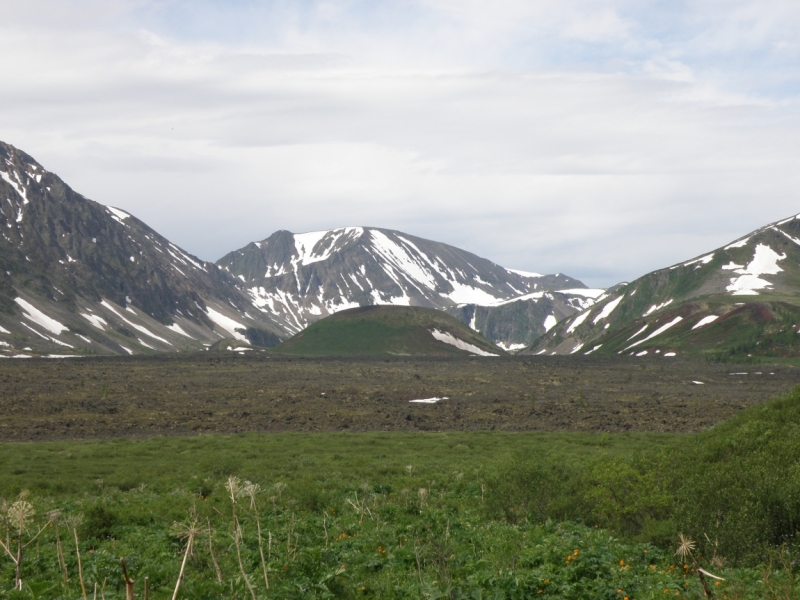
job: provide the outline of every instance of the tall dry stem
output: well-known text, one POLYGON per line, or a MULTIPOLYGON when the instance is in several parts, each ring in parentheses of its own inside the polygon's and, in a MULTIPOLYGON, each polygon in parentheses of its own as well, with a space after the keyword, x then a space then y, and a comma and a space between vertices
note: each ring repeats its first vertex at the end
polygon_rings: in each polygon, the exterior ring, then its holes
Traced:
POLYGON ((247 575, 242 562, 240 545, 241 543, 241 530, 237 529, 234 532, 234 538, 240 572, 245 583, 251 595, 253 600, 256 600, 256 595, 247 575))
POLYGON ((251 595, 253 600, 256 600, 255 592, 246 573, 241 556, 241 545, 242 531, 239 522, 236 510, 237 498, 240 494, 242 489, 241 481, 236 477, 230 476, 227 481, 225 486, 228 492, 231 501, 233 525, 233 534, 237 557, 241 575, 251 595))
POLYGON ((286 556, 287 563, 290 559, 291 547, 291 538, 294 528, 295 520, 295 516, 293 512, 292 514, 288 532, 287 533, 286 556))
MULTIPOLYGON (((72 515, 64 522, 72 532, 76 549, 76 553, 79 576, 83 599, 87 599, 86 589, 83 575, 79 541, 77 530, 83 520, 82 515, 76 515, 72 515)), ((103 592, 101 589, 101 595, 103 592)))
POLYGON ((198 524, 196 517, 192 517, 188 522, 182 523, 174 522, 172 530, 172 534, 182 539, 186 539, 187 543, 180 570, 172 598, 172 600, 176 600, 179 592, 180 586, 183 580, 187 561, 192 552, 194 541, 197 536, 201 531, 198 524))
MULTIPOLYGON (((120 562, 122 567, 123 573, 123 578, 126 588, 126 600, 134 600, 134 581, 130 577, 128 573, 127 568, 124 557, 120 557, 120 562)), ((96 593, 96 582, 95 584, 95 595, 96 593)))
POLYGON ((47 514, 49 521, 53 523, 56 542, 57 555, 62 574, 63 582, 65 586, 68 584, 68 575, 65 558, 64 559, 63 549, 60 537, 59 524, 62 512, 59 510, 53 510, 47 514))
POLYGON ((369 514, 370 518, 374 519, 372 514, 368 506, 367 501, 367 497, 362 498, 364 499, 359 499, 357 492, 354 492, 354 499, 348 498, 346 500, 356 512, 360 514, 359 524, 363 524, 365 514, 369 514))
POLYGON ((277 491, 278 495, 278 500, 281 500, 282 494, 283 491, 287 488, 287 484, 286 484, 282 482, 276 482, 273 487, 277 491))
POLYGON ((207 532, 209 551, 215 571, 218 581, 218 583, 222 583, 222 572, 220 567, 216 559, 213 548, 213 531, 210 522, 210 518, 207 517, 207 532))
POLYGON ((420 501, 420 512, 424 508, 429 496, 429 491, 425 488, 419 488, 418 494, 420 501))
POLYGON ((262 533, 261 531, 260 520, 256 517, 258 537, 259 550, 265 584, 266 589, 269 590, 269 583, 267 567, 265 560, 263 546, 262 533))
POLYGON ((241 488, 241 481, 236 477, 230 475, 225 485, 227 491, 228 491, 231 502, 233 523, 235 531, 239 531, 239 523, 236 508, 237 503, 236 500, 241 488))

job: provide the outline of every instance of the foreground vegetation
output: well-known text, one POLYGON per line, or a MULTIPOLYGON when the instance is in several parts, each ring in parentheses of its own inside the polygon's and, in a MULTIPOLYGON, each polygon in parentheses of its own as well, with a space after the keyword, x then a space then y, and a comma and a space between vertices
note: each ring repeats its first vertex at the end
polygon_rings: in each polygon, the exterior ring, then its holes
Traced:
POLYGON ((432 434, 294 434, 156 438, 141 441, 29 443, 0 445, 0 493, 5 497, 3 543, 9 549, 0 565, 0 598, 79 598, 95 594, 110 599, 126 597, 121 556, 140 598, 146 581, 150 598, 171 598, 180 580, 179 598, 343 597, 420 598, 701 598, 704 594, 697 567, 725 579, 705 581, 716 598, 793 598, 800 516, 800 389, 698 435, 616 434, 511 434, 495 432, 432 434), (675 555, 679 532, 688 536, 683 555, 675 555), (18 540, 27 545, 15 573, 18 540), (14 591, 18 573, 23 589, 14 591))

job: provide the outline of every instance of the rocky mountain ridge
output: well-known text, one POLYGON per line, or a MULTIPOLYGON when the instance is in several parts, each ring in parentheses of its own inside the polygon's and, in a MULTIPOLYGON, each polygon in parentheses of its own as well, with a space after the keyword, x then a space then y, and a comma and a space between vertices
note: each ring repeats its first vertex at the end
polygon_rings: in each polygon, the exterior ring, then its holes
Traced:
POLYGON ((240 293, 227 273, 189 254, 125 211, 89 200, 76 192, 54 174, 47 171, 30 156, 8 144, 0 143, 0 330, 0 349, 15 355, 66 353, 125 353, 200 349, 224 337, 278 342, 279 329, 259 313, 251 310, 248 298, 240 293))
POLYGON ((446 310, 505 348, 523 347, 554 325, 556 321, 593 303, 604 290, 589 290, 580 282, 563 274, 543 275, 509 269, 455 247, 392 230, 370 227, 347 227, 337 229, 297 234, 282 230, 261 241, 252 243, 221 258, 216 264, 235 277, 240 290, 250 296, 255 307, 271 318, 284 323, 284 334, 294 335, 316 320, 345 309, 370 305, 419 306, 446 310), (513 322, 503 324, 510 315, 513 322))
POLYGON ((587 290, 582 283, 562 274, 542 275, 507 269, 458 248, 386 229, 353 227, 301 234, 282 231, 227 255, 215 264, 194 257, 127 212, 85 198, 27 154, 0 141, 0 356, 119 354, 199 350, 229 339, 232 344, 272 346, 328 314, 356 306, 389 304, 429 307, 448 311, 506 348, 524 346, 552 327, 557 320, 593 303, 603 290, 587 290))
POLYGON ((535 342, 527 352, 538 354, 616 354, 642 356, 661 354, 668 356, 685 353, 720 353, 749 355, 794 356, 800 349, 795 350, 795 338, 800 321, 800 215, 768 224, 720 248, 683 262, 647 274, 613 291, 595 305, 563 321, 535 342))

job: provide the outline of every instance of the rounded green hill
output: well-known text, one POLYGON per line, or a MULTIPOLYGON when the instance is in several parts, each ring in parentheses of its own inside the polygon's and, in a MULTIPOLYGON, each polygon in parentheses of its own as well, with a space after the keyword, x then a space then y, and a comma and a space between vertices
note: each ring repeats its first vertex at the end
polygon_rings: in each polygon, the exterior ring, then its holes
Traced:
POLYGON ((292 354, 315 355, 428 355, 448 356, 477 354, 482 355, 503 355, 503 351, 488 340, 453 317, 441 311, 429 308, 389 306, 367 306, 342 311, 314 323, 271 351, 292 354))

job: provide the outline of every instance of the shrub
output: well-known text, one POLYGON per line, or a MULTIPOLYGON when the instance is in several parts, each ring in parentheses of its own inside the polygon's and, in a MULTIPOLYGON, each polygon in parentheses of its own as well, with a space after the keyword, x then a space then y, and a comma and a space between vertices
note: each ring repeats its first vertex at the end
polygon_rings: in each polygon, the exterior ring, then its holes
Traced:
POLYGON ((107 539, 113 537, 113 529, 121 524, 118 515, 103 504, 99 503, 88 508, 85 513, 85 517, 81 529, 81 537, 85 539, 107 539))

